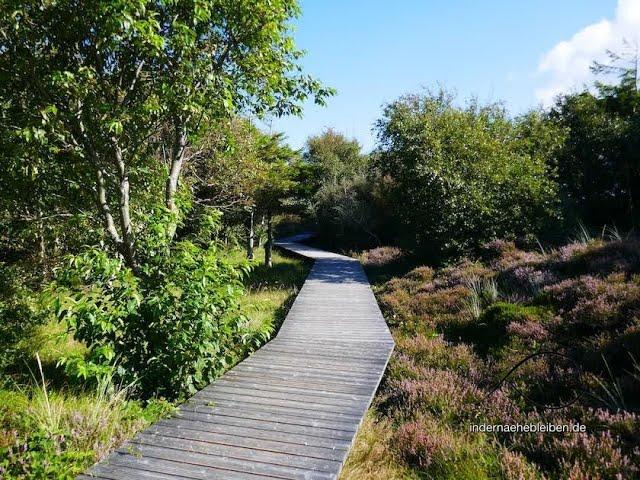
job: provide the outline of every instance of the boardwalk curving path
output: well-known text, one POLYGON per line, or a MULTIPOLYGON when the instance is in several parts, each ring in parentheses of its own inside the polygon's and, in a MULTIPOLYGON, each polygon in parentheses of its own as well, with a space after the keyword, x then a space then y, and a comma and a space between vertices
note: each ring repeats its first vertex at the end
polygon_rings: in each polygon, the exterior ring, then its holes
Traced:
POLYGON ((277 242, 278 247, 315 260, 314 265, 276 337, 256 352, 180 406, 174 417, 160 421, 143 431, 79 478, 122 479, 331 479, 337 478, 361 421, 374 395, 393 349, 393 341, 359 261, 297 243, 305 237, 297 236, 277 242))

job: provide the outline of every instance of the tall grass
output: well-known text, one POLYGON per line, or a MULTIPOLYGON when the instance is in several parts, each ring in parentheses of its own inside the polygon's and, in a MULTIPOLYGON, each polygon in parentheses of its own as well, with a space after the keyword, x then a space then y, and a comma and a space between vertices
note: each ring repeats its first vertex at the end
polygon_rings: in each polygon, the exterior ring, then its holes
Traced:
POLYGON ((594 239, 589 230, 582 221, 578 222, 577 230, 574 236, 574 241, 579 244, 586 245, 594 241, 594 239))
POLYGON ((484 309, 485 308, 499 300, 500 294, 497 284, 494 278, 482 278, 474 277, 466 281, 465 285, 469 291, 469 295, 464 302, 464 307, 473 319, 477 319, 481 316, 484 309))

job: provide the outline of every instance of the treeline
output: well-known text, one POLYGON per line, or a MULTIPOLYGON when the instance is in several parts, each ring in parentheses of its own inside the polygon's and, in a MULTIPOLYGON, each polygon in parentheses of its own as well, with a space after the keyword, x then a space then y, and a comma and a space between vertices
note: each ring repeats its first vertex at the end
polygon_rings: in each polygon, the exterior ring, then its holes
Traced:
POLYGON ((306 157, 310 166, 322 170, 320 183, 310 183, 314 189, 310 204, 322 236, 344 248, 394 244, 416 253, 425 261, 437 262, 477 251, 479 246, 494 239, 517 240, 526 246, 536 246, 538 241, 559 242, 581 227, 600 232, 604 229, 613 234, 632 231, 637 225, 640 178, 640 123, 638 71, 632 58, 633 67, 618 63, 608 67, 620 75, 615 84, 597 83, 592 90, 564 95, 548 110, 535 110, 513 119, 500 104, 481 104, 475 100, 461 107, 447 91, 407 95, 385 106, 381 119, 376 122, 377 146, 370 155, 363 155, 355 143, 331 131, 309 140, 306 157))

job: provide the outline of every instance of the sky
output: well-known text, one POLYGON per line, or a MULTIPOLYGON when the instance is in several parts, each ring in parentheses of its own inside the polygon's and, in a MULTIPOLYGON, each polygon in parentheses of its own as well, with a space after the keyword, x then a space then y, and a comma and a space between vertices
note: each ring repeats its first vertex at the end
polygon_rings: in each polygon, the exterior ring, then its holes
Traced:
POLYGON ((296 44, 307 52, 301 63, 305 71, 338 91, 325 108, 308 101, 302 118, 286 117, 264 122, 263 128, 275 132, 284 132, 290 146, 302 149, 307 138, 329 127, 359 141, 365 152, 375 148, 374 122, 381 116, 383 106, 403 95, 441 86, 456 93, 461 101, 473 96, 483 101, 502 101, 514 115, 538 106, 548 106, 558 93, 573 91, 593 81, 589 68, 593 60, 605 60, 607 49, 620 50, 624 38, 636 42, 640 34, 640 0, 301 0, 302 16, 294 22, 296 44))

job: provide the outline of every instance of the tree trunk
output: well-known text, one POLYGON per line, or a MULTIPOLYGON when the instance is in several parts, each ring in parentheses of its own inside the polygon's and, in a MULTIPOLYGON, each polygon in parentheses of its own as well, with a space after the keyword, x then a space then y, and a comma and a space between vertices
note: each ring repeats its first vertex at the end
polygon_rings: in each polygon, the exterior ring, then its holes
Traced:
POLYGON ((165 200, 167 208, 176 216, 169 229, 168 234, 170 240, 175 234, 177 227, 177 216, 178 210, 175 201, 175 196, 178 187, 181 170, 183 165, 187 140, 186 132, 183 127, 176 135, 176 138, 172 153, 171 163, 169 175, 166 182, 165 193, 165 200))
POLYGON ((254 209, 255 208, 251 207, 249 215, 248 233, 247 244, 247 256, 249 260, 253 260, 254 256, 254 209))
POLYGON ((255 235, 255 240, 256 248, 260 248, 262 241, 262 232, 264 228, 265 220, 264 215, 260 215, 260 228, 257 235, 255 235))
POLYGON ((137 267, 135 256, 135 249, 132 222, 130 215, 130 186, 128 174, 121 150, 116 139, 112 139, 119 179, 119 205, 120 215, 119 215, 121 231, 121 252, 128 266, 136 273, 137 267))
POLYGON ((104 173, 102 169, 98 168, 97 171, 97 184, 98 202, 105 226, 107 232, 118 248, 120 248, 121 239, 116 227, 113 217, 111 213, 109 204, 107 200, 106 186, 104 177, 104 173))
POLYGON ((38 258, 41 265, 44 265, 46 258, 46 242, 45 237, 44 224, 42 218, 42 211, 38 208, 36 216, 37 244, 38 242, 38 258))
POLYGON ((272 255, 273 239, 272 220, 272 216, 270 212, 267 215, 267 241, 265 245, 265 265, 272 268, 272 255))

